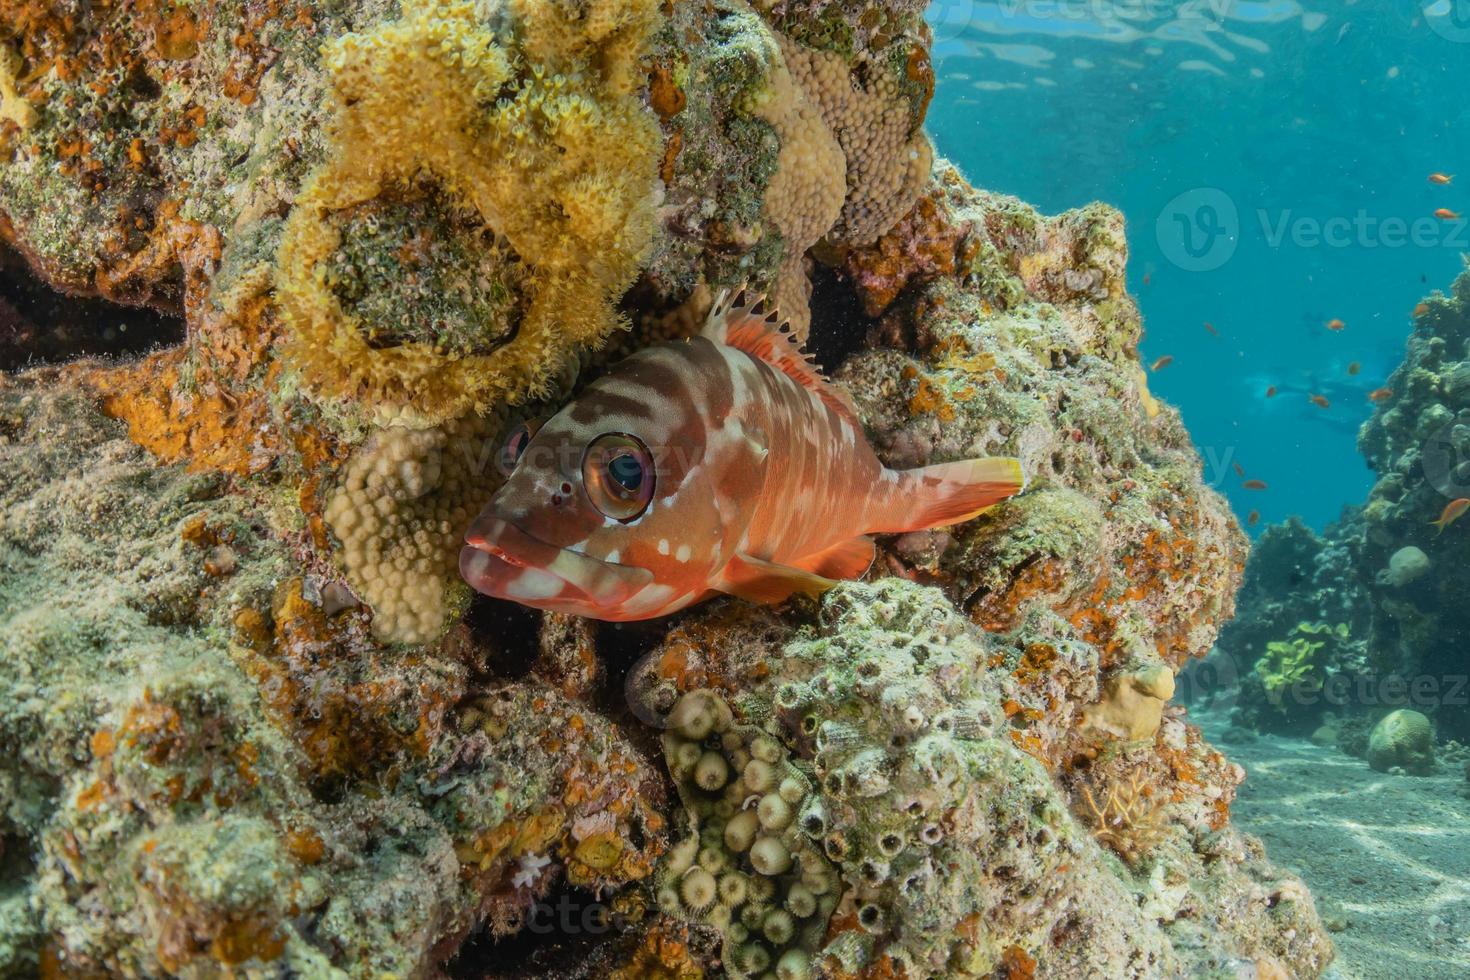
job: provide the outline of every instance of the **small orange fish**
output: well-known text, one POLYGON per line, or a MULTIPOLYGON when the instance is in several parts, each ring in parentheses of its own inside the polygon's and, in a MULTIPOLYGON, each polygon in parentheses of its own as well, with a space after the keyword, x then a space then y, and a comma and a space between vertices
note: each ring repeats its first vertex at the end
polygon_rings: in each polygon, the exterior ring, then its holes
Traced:
POLYGON ((1172 363, 1174 359, 1173 355, 1163 355, 1151 364, 1150 370, 1155 372, 1167 367, 1172 363))
POLYGON ((1436 172, 1432 173, 1428 177, 1428 181, 1433 184, 1440 185, 1451 185, 1455 176, 1436 172))
POLYGON ((1259 510, 1252 510, 1247 517, 1247 524, 1250 526, 1254 526, 1258 524, 1261 516, 1259 510))
POLYGON ((1268 487, 1267 483, 1258 479, 1253 479, 1242 482, 1242 488, 1244 489, 1257 491, 1266 490, 1268 487))
POLYGON ((1209 322, 1204 322, 1204 328, 1213 336, 1217 337, 1220 335, 1218 330, 1209 322))
POLYGON ((1438 533, 1442 534, 1444 530, 1462 516, 1470 506, 1470 498, 1458 498, 1447 504, 1438 519, 1430 524, 1438 528, 1438 533))
POLYGON ((1458 220, 1461 216, 1454 211, 1448 208, 1439 208, 1434 211, 1434 216, 1443 220, 1458 220))
POLYGON ((1310 396, 1310 400, 1314 405, 1324 409, 1330 408, 1330 402, 1325 396, 1314 394, 1310 396))
POLYGON ((1346 326, 1345 321, 1335 318, 1326 323, 1325 325, 1328 330, 1336 332, 1342 331, 1346 326))
POLYGON ((1238 477, 1245 477, 1245 472, 1242 466, 1238 462, 1234 462, 1232 465, 1233 470, 1238 477))
POLYGON ((1355 376, 1359 374, 1361 370, 1361 364, 1355 361, 1349 363, 1346 370, 1349 376, 1355 376))
POLYGON ((1265 398, 1272 398, 1276 395, 1278 390, 1276 386, 1273 385, 1268 387, 1265 393, 1265 398))
POLYGON ((1380 404, 1393 396, 1393 390, 1387 387, 1380 387, 1369 393, 1367 397, 1371 401, 1376 404, 1380 404))
POLYGON ((1430 309, 1429 304, 1421 302, 1413 309, 1413 315, 1417 318, 1421 318, 1429 313, 1430 309))

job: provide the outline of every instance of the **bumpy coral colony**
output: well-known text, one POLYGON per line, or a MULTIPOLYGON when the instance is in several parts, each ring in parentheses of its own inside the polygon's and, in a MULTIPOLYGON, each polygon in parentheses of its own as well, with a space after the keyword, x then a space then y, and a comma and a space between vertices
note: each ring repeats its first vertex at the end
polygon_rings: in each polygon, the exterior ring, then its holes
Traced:
MULTIPOLYGON (((0 975, 97 976, 1029 977, 1317 976, 1333 955, 1307 892, 1229 822, 1241 776, 1171 701, 1176 671, 1209 650, 1240 578, 1247 543, 1201 471, 1177 414, 1145 389, 1120 215, 1100 205, 1054 217, 974 188, 932 152, 922 126, 933 83, 921 0, 384 0, 78 4, 63 0, 0 3, 0 236, 50 289, 141 309, 160 348, 0 375, 0 975), (498 488, 504 434, 558 406, 624 354, 694 331, 718 293, 746 282, 770 295, 828 363, 883 464, 899 470, 988 455, 1019 458, 1029 490, 958 526, 882 537, 866 579, 773 607, 721 597, 652 625, 612 626, 473 596, 455 568, 466 525, 498 488)), ((1378 739, 1383 756, 1414 765, 1423 735, 1409 717, 1378 739)), ((1310 672, 1327 637, 1302 638, 1261 675, 1310 672)), ((31 309, 22 360, 57 349, 62 325, 31 309)))

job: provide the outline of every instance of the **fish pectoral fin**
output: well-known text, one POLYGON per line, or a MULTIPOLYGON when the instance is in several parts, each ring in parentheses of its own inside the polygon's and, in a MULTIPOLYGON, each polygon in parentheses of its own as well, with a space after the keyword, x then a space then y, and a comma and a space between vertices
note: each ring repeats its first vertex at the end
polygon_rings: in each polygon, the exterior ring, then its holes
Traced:
POLYGON ((825 591, 836 585, 835 581, 804 569, 774 563, 743 554, 737 554, 728 562, 712 585, 718 591, 763 604, 778 603, 799 592, 814 595, 825 591))
POLYGON ((800 568, 830 579, 852 579, 861 577, 872 564, 875 553, 875 545, 870 537, 860 536, 842 541, 793 563, 793 567, 800 568))

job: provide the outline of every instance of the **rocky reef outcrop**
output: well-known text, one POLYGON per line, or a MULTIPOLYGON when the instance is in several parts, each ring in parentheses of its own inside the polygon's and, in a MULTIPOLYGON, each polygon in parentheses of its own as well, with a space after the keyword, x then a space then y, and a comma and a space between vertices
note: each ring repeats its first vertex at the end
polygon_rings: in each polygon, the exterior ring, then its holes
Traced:
POLYGON ((126 306, 161 346, 128 359, 35 367, 0 379, 0 973, 65 975, 574 976, 1316 976, 1332 956, 1307 891, 1229 823, 1241 775, 1171 701, 1177 671, 1210 649, 1242 575, 1247 543, 1222 500, 1207 488, 1179 415, 1147 393, 1121 216, 1100 204, 1056 217, 975 188, 931 153, 921 125, 933 84, 921 3, 609 0, 91 6, 41 0, 0 12, 0 234, 54 298, 18 309, 2 340, 8 363, 59 358, 126 306), (867 580, 773 609, 720 599, 660 623, 614 627, 472 598, 451 564, 463 523, 499 485, 494 459, 505 424, 565 395, 624 351, 692 331, 719 288, 749 282, 770 292, 851 394, 885 463, 906 467, 989 453, 1022 458, 1028 492, 959 527, 885 539, 867 580))
POLYGON ((1236 619, 1222 630, 1219 645, 1242 677, 1237 718, 1253 727, 1310 730, 1329 715, 1355 755, 1366 751, 1366 732, 1380 717, 1407 707, 1431 717, 1441 739, 1470 736, 1470 694, 1465 687, 1464 637, 1470 620, 1463 598, 1467 584, 1463 538, 1470 526, 1442 518, 1456 501, 1470 496, 1470 324, 1470 273, 1458 278, 1450 295, 1433 294, 1417 307, 1404 361, 1386 382, 1391 394, 1378 406, 1359 434, 1359 449, 1379 476, 1366 501, 1320 535, 1297 522, 1266 529, 1250 560, 1236 619), (1289 681, 1276 667, 1292 644, 1299 677, 1289 681), (1315 646, 1300 642, 1304 630, 1330 629, 1315 646), (1291 691, 1273 703, 1268 688, 1273 677, 1291 691))

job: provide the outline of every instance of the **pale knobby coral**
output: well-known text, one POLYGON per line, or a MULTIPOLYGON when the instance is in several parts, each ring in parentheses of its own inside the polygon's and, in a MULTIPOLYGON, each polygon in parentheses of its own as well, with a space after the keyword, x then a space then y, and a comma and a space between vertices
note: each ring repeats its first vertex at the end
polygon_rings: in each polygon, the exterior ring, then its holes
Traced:
POLYGON ((877 60, 866 63, 865 80, 859 80, 849 64, 839 53, 815 50, 783 38, 781 46, 788 68, 820 110, 827 124, 840 143, 846 160, 847 193, 840 218, 827 237, 840 244, 867 245, 886 232, 913 206, 930 175, 933 159, 932 146, 914 119, 914 109, 894 73, 877 60))
POLYGON ((515 4, 504 35, 492 34, 469 3, 408 0, 400 19, 329 43, 323 61, 332 77, 333 114, 327 159, 307 180, 286 222, 276 262, 276 295, 289 330, 288 354, 315 398, 361 402, 375 418, 426 426, 505 400, 544 392, 577 353, 624 325, 613 305, 632 280, 651 240, 660 138, 657 122, 636 94, 637 58, 658 17, 655 3, 515 4), (454 351, 431 335, 378 347, 369 342, 374 327, 344 305, 330 273, 344 244, 344 225, 330 216, 422 181, 510 246, 502 261, 526 266, 511 273, 526 304, 516 323, 482 323, 490 349, 459 343, 454 351))
POLYGON ((784 251, 770 297, 789 319, 798 336, 805 336, 810 323, 809 284, 805 269, 805 253, 838 222, 847 193, 846 162, 842 147, 823 119, 820 109, 797 83, 777 51, 771 53, 777 55, 768 86, 753 112, 772 126, 781 142, 777 168, 768 186, 762 210, 782 236, 784 251))
POLYGON ((430 642, 442 633, 457 604, 468 600, 466 588, 459 579, 457 560, 464 530, 499 482, 492 467, 493 438, 499 430, 497 415, 486 419, 471 415, 432 429, 384 428, 371 437, 345 465, 340 484, 327 501, 324 518, 342 544, 341 561, 350 584, 373 609, 373 634, 383 641, 406 643, 430 642))

